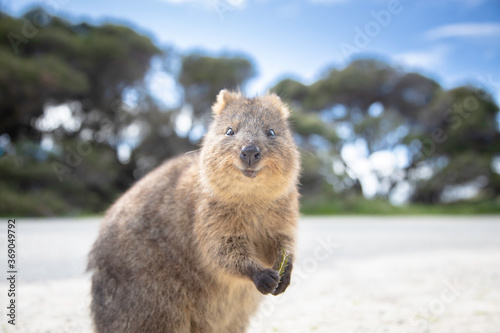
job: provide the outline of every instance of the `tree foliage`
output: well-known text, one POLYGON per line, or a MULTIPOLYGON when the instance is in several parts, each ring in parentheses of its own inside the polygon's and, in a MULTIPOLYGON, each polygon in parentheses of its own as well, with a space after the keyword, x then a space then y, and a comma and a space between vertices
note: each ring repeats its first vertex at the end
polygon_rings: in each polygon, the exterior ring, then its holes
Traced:
MULTIPOLYGON (((168 158, 197 148, 211 116, 210 109, 220 89, 243 89, 256 72, 253 62, 243 55, 208 55, 201 53, 178 54, 160 49, 148 38, 127 27, 112 24, 94 25, 83 22, 74 24, 36 8, 18 19, 0 13, 0 214, 35 215, 79 214, 101 212, 135 181, 168 158), (173 64, 166 72, 181 93, 178 102, 167 108, 153 94, 147 79, 156 70, 151 64, 158 61, 173 64)), ((344 69, 333 68, 310 85, 290 79, 281 80, 271 89, 289 103, 293 112, 291 120, 302 155, 303 167, 301 189, 306 212, 329 206, 336 210, 366 210, 380 205, 379 212, 387 212, 388 206, 379 203, 405 195, 410 202, 428 204, 451 202, 472 196, 460 195, 468 191, 477 201, 496 202, 500 199, 500 140, 497 104, 485 90, 472 86, 463 86, 447 90, 428 77, 373 59, 354 60, 344 69), (374 198, 371 205, 360 201, 363 195, 374 198)))
MULTIPOLYGON (((114 120, 116 113, 114 106, 118 104, 124 89, 140 82, 150 67, 151 58, 162 53, 147 37, 138 34, 130 28, 108 24, 100 26, 95 26, 84 23, 74 25, 60 18, 51 16, 41 9, 36 9, 26 13, 22 18, 16 19, 2 14, 0 21, 0 35, 2 39, 0 46, 0 66, 2 70, 0 77, 0 108, 2 112, 2 122, 0 126, 0 133, 6 133, 14 140, 37 130, 32 126, 31 120, 41 116, 47 103, 56 105, 71 101, 80 101, 82 106, 81 111, 85 113, 96 111, 100 113, 98 118, 108 117, 114 120)), ((87 118, 86 126, 99 131, 99 122, 92 122, 87 118)))
MULTIPOLYGON (((378 153, 400 151, 405 155, 398 168, 387 170, 373 170, 372 174, 378 179, 376 196, 389 198, 398 185, 404 182, 411 188, 410 200, 414 202, 433 203, 442 201, 451 196, 449 192, 461 187, 473 186, 486 197, 495 197, 498 192, 498 174, 494 170, 494 160, 500 150, 500 135, 497 121, 498 107, 487 92, 477 87, 465 86, 445 91, 436 82, 417 73, 409 73, 376 60, 356 60, 342 70, 333 69, 322 78, 308 86, 289 79, 280 82, 272 89, 288 100, 299 112, 297 121, 300 135, 306 136, 314 132, 326 140, 323 146, 330 150, 325 156, 327 165, 331 164, 332 160, 343 161, 347 175, 339 175, 331 170, 325 179, 341 190, 353 186, 357 186, 363 175, 348 169, 356 167, 346 161, 341 152, 343 148, 360 142, 366 147, 365 160, 369 160, 378 153), (317 124, 332 128, 335 134, 343 133, 341 139, 335 136, 325 135, 319 127, 311 126, 304 131, 305 124, 311 124, 314 116, 317 124)), ((305 147, 313 152, 318 149, 305 147)))
POLYGON ((184 90, 184 103, 192 108, 192 114, 196 120, 195 125, 206 126, 210 120, 211 108, 215 96, 223 89, 227 89, 234 90, 243 89, 246 82, 255 75, 255 70, 252 63, 248 59, 241 57, 212 57, 199 54, 190 54, 182 58, 182 65, 179 77, 179 82, 184 90))

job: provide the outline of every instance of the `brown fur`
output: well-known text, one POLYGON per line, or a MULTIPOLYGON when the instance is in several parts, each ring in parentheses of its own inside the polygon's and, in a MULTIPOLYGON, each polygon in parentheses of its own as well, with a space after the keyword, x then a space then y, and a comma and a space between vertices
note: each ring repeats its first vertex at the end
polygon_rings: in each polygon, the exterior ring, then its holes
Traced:
POLYGON ((96 332, 172 332, 177 333, 198 332, 217 333, 245 331, 250 317, 256 309, 264 293, 280 294, 290 283, 291 263, 281 281, 277 273, 281 247, 293 258, 295 233, 298 216, 298 197, 297 184, 300 166, 299 156, 287 122, 289 111, 275 94, 247 100, 242 94, 222 90, 213 108, 214 120, 203 141, 201 153, 192 153, 167 161, 136 184, 109 209, 89 257, 89 269, 93 269, 91 306, 96 332), (242 147, 259 147, 260 154, 252 164, 240 156, 242 147), (229 126, 233 129, 235 135, 225 135, 229 126), (269 136, 269 129, 273 129, 276 135, 269 136))

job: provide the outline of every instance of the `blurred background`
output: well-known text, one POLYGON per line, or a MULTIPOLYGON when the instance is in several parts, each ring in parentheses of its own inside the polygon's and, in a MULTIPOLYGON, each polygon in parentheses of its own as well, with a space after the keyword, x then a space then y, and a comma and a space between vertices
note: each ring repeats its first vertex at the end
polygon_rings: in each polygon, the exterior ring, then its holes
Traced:
POLYGON ((402 1, 388 0, 361 1, 338 0, 157 0, 102 1, 53 0, 0 0, 0 216, 99 215, 126 189, 167 158, 197 149, 210 121, 210 107, 220 89, 242 89, 249 97, 273 90, 294 109, 292 123, 304 162, 301 183, 303 214, 428 214, 499 213, 500 209, 500 2, 483 0, 402 1))

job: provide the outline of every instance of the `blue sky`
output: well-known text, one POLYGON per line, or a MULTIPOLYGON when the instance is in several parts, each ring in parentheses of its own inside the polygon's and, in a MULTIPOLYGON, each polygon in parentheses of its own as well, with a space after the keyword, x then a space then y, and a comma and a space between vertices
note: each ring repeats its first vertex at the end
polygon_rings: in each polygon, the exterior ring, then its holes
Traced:
POLYGON ((224 52, 245 54, 255 62, 259 74, 247 87, 248 93, 262 93, 283 77, 292 77, 310 83, 320 77, 328 68, 345 66, 352 57, 376 57, 412 70, 417 70, 435 79, 446 88, 462 84, 484 82, 499 100, 500 89, 500 2, 483 0, 438 0, 434 1, 414 0, 374 0, 370 1, 340 0, 117 0, 45 0, 36 2, 28 0, 2 0, 2 9, 12 15, 18 15, 37 3, 49 8, 52 13, 64 16, 73 21, 87 20, 97 23, 108 21, 125 23, 150 36, 159 46, 173 46, 179 51, 204 50, 215 55, 224 52), (356 52, 345 52, 354 48, 356 52), (378 14, 380 23, 375 19, 378 14))

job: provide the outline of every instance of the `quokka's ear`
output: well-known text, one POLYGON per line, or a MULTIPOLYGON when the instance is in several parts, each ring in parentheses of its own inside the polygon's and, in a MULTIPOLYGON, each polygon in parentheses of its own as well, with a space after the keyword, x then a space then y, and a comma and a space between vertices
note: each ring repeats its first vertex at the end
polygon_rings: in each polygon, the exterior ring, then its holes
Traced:
POLYGON ((217 97, 216 101, 212 107, 213 113, 215 115, 220 115, 222 112, 230 102, 237 99, 241 97, 241 93, 239 92, 234 92, 224 89, 222 90, 221 90, 217 97))
POLYGON ((263 97, 274 107, 278 109, 281 113, 283 118, 285 118, 285 119, 289 117, 291 112, 290 111, 287 105, 283 102, 279 96, 274 93, 269 93, 263 97))

